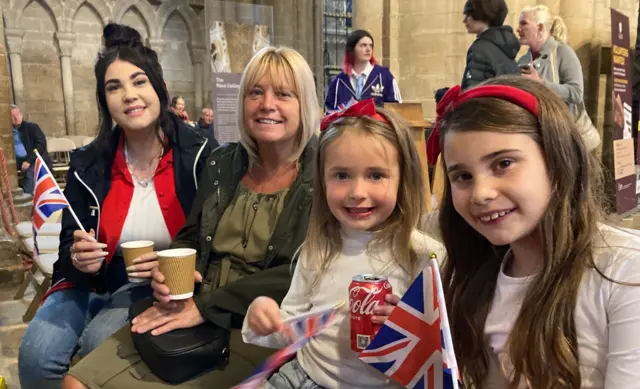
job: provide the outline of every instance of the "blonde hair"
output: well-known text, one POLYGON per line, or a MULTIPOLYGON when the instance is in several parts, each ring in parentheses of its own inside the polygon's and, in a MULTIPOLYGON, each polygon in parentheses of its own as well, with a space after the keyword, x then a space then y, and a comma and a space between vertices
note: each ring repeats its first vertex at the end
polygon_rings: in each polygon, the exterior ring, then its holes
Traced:
POLYGON ((243 73, 240 84, 240 91, 237 103, 238 110, 237 121, 240 133, 240 143, 244 146, 248 153, 250 164, 259 164, 260 160, 257 143, 248 131, 245 121, 245 115, 244 102, 246 94, 265 76, 270 76, 275 88, 282 89, 286 86, 292 88, 300 104, 301 128, 298 132, 297 147, 290 159, 291 162, 298 160, 310 139, 319 131, 320 116, 319 105, 315 89, 313 74, 306 60, 296 50, 286 47, 278 47, 268 46, 257 52, 248 63, 243 73))
POLYGON ((537 25, 541 23, 544 27, 545 31, 548 31, 549 35, 559 42, 566 43, 567 39, 567 28, 565 23, 561 17, 556 15, 552 16, 548 7, 544 5, 536 5, 534 6, 526 6, 522 11, 522 13, 531 13, 532 17, 532 21, 537 25))
POLYGON ((369 250, 380 244, 391 246, 399 265, 412 276, 417 273, 418 257, 411 245, 411 234, 418 226, 419 220, 424 210, 426 196, 424 189, 423 174, 418 153, 407 122, 391 112, 378 108, 377 112, 385 118, 387 123, 366 116, 342 118, 333 123, 320 135, 314 173, 312 207, 306 237, 301 249, 302 265, 313 273, 314 279, 309 285, 308 294, 315 286, 342 248, 340 235, 341 225, 329 208, 326 197, 326 187, 324 179, 325 169, 325 155, 327 147, 336 140, 348 133, 357 133, 389 141, 398 152, 400 175, 396 206, 389 218, 378 227, 370 244, 369 250), (308 262, 312 257, 314 262, 308 262))

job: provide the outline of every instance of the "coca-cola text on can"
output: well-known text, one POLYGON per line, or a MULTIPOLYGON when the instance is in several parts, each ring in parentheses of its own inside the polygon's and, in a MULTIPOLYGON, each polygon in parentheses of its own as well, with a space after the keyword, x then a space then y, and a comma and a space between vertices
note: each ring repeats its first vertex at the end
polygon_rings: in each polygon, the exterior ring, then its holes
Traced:
POLYGON ((372 322, 375 308, 385 304, 385 296, 392 293, 392 288, 386 277, 379 277, 369 274, 362 274, 353 277, 349 287, 350 330, 351 334, 351 346, 352 350, 359 352, 367 348, 382 325, 372 322))

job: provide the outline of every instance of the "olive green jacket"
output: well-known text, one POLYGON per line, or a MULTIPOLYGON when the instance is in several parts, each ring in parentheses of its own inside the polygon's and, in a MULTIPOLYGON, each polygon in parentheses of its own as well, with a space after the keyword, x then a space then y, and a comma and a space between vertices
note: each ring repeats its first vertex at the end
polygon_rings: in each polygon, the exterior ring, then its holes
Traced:
POLYGON ((263 262, 248 275, 223 285, 219 284, 219 271, 221 259, 212 249, 212 242, 219 222, 225 210, 235 196, 236 188, 249 167, 248 153, 240 143, 224 144, 212 153, 202 174, 192 209, 185 225, 172 244, 172 248, 195 248, 198 252, 196 268, 205 278, 193 298, 204 319, 226 329, 240 328, 249 305, 257 296, 268 296, 279 302, 283 299, 289 289, 292 273, 291 263, 295 253, 305 238, 312 199, 313 160, 317 146, 317 140, 315 136, 308 144, 300 159, 300 171, 286 197, 284 206, 266 251, 263 262))

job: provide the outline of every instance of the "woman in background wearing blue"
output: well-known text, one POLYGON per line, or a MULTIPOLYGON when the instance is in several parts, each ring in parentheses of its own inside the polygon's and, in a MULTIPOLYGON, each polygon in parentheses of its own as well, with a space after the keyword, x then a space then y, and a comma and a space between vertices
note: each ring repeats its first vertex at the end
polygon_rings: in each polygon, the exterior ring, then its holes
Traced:
POLYGON ((352 101, 356 101, 373 98, 376 104, 380 106, 387 102, 402 102, 399 88, 397 82, 389 69, 377 64, 373 55, 374 43, 373 38, 369 32, 362 30, 355 30, 348 36, 345 51, 343 66, 343 72, 334 78, 329 86, 325 104, 325 112, 340 110, 346 106, 352 101))

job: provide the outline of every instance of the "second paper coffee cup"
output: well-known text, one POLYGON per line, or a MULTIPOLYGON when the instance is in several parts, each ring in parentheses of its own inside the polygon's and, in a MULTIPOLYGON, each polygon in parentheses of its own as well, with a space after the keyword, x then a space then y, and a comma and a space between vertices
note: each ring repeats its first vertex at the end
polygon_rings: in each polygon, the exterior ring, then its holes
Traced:
POLYGON ((189 298, 193 296, 195 277, 196 250, 192 249, 171 249, 158 252, 159 269, 165 278, 164 284, 168 287, 170 292, 169 297, 173 300, 179 300, 189 298))

